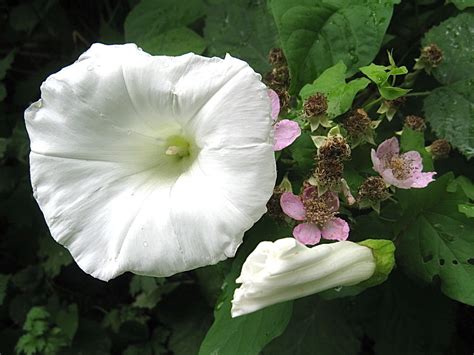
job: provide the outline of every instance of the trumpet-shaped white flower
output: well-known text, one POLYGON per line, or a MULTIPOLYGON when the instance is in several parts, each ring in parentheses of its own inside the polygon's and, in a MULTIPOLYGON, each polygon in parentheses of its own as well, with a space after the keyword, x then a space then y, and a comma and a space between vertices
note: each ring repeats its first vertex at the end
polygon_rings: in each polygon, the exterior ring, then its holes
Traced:
POLYGON ((276 175, 271 133, 272 128, 271 107, 266 88, 259 76, 245 62, 228 56, 224 59, 203 57, 192 54, 175 57, 149 55, 132 44, 110 46, 94 44, 77 62, 50 76, 41 86, 41 99, 29 107, 24 115, 31 142, 31 177, 34 194, 55 240, 67 247, 78 264, 83 270, 102 280, 108 280, 126 271, 153 276, 164 276, 214 263, 234 255, 245 233, 266 211, 265 205, 272 193, 276 175))
POLYGON ((374 273, 377 266, 371 248, 347 241, 325 244, 309 248, 292 238, 284 238, 273 242, 265 241, 260 243, 244 262, 240 276, 235 282, 243 284, 235 290, 232 302, 232 318, 253 312, 271 305, 285 301, 299 298, 340 286, 348 286, 355 285, 370 278, 374 273))

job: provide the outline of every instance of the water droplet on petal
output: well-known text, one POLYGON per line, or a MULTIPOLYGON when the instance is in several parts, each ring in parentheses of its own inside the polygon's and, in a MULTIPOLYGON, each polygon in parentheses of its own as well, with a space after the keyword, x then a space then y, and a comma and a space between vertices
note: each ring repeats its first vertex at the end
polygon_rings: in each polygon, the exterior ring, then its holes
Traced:
POLYGON ((34 103, 34 106, 37 108, 41 108, 43 104, 42 99, 40 99, 34 103))
POLYGON ((144 247, 147 247, 148 245, 147 241, 144 241, 143 244, 144 247))
POLYGON ((131 135, 132 131, 131 130, 127 130, 127 135, 131 135))
POLYGON ((87 68, 88 71, 92 71, 94 69, 92 65, 89 65, 87 68))

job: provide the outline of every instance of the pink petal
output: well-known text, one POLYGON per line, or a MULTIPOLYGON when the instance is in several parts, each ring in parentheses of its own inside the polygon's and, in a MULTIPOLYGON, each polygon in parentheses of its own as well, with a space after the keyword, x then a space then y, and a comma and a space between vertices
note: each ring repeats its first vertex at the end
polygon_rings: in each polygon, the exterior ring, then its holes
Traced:
POLYGON ((350 229, 348 223, 344 220, 340 218, 336 218, 331 221, 327 223, 324 227, 321 232, 324 239, 331 240, 335 240, 342 241, 347 239, 349 235, 349 231, 350 229))
POLYGON ((383 142, 378 146, 376 154, 379 159, 383 161, 390 158, 392 156, 398 154, 400 150, 398 141, 396 137, 391 137, 393 138, 388 139, 383 142))
POLYGON ((311 186, 306 187, 303 191, 302 196, 303 200, 311 199, 314 198, 315 195, 317 191, 317 189, 316 187, 311 185, 311 186))
POLYGON ((419 152, 415 151, 410 151, 406 153, 405 153, 400 156, 403 160, 407 161, 407 160, 411 161, 411 165, 414 171, 419 172, 421 172, 423 168, 422 163, 422 158, 419 152))
POLYGON ((270 89, 268 91, 268 95, 271 101, 271 116, 274 122, 277 119, 280 111, 280 101, 278 95, 274 90, 270 89))
POLYGON ((411 187, 416 188, 423 188, 427 186, 430 182, 434 181, 433 176, 437 173, 435 172, 427 172, 425 173, 421 172, 414 175, 414 181, 411 187))
POLYGON ((286 192, 281 195, 280 200, 280 205, 284 213, 290 217, 296 220, 300 221, 305 219, 306 212, 303 204, 299 196, 297 196, 289 192, 286 192))
POLYGON ((339 210, 339 199, 337 194, 333 192, 326 192, 326 194, 329 194, 330 198, 331 198, 329 206, 332 211, 334 211, 334 212, 339 210))
POLYGON ((371 158, 373 165, 373 169, 380 174, 381 174, 384 169, 382 161, 378 158, 376 151, 373 148, 371 151, 371 158))
POLYGON ((402 180, 396 178, 393 174, 392 170, 390 169, 386 169, 379 173, 380 174, 386 183, 402 189, 408 189, 412 187, 413 181, 412 177, 402 180))
POLYGON ((280 121, 275 124, 274 138, 274 142, 273 151, 279 151, 293 143, 301 134, 301 130, 299 126, 296 122, 284 119, 280 121))
POLYGON ((310 223, 303 223, 298 225, 294 228, 293 233, 294 237, 300 242, 306 245, 314 245, 320 242, 321 236, 321 232, 317 225, 310 223))

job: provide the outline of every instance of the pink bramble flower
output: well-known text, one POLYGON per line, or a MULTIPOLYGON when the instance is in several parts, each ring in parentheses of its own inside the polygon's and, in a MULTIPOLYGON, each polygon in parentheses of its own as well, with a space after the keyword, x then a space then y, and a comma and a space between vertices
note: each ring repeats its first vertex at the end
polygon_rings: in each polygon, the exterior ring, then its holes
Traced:
POLYGON ((337 240, 342 241, 347 239, 349 234, 349 226, 346 221, 335 216, 339 208, 339 200, 337 195, 332 192, 327 192, 318 197, 317 187, 310 186, 305 188, 301 196, 297 196, 289 192, 283 193, 280 199, 280 204, 284 213, 290 217, 298 221, 304 221, 304 223, 299 224, 294 228, 293 233, 294 237, 300 242, 306 245, 314 245, 320 242, 321 237, 328 240, 337 240))
POLYGON ((271 106, 272 118, 274 122, 274 145, 273 147, 274 151, 279 151, 287 147, 293 143, 301 134, 301 130, 297 122, 292 121, 287 119, 277 121, 280 110, 280 101, 278 96, 276 92, 270 89, 269 88, 268 94, 270 98, 271 102, 271 106))
POLYGON ((395 186, 402 189, 419 188, 425 188, 430 182, 434 181, 433 177, 437 172, 422 172, 423 167, 422 163, 422 159, 420 155, 417 151, 411 151, 401 154, 399 144, 397 139, 393 137, 381 143, 376 150, 372 149, 371 156, 374 170, 378 172, 387 184, 395 186))

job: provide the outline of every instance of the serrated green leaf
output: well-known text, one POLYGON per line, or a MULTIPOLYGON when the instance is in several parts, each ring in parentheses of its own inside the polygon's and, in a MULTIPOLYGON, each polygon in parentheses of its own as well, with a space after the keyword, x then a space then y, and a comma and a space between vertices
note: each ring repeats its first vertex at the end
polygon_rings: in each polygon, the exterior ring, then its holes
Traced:
POLYGON ((458 207, 459 212, 464 214, 465 215, 469 218, 474 218, 474 204, 459 204, 458 207))
POLYGON ((430 95, 425 98, 423 106, 426 118, 437 135, 439 137, 447 140, 469 159, 474 156, 474 78, 457 82, 453 84, 435 89, 430 95))
POLYGON ((201 37, 190 29, 186 27, 204 15, 204 3, 200 0, 192 0, 184 2, 169 0, 141 0, 132 10, 127 17, 124 25, 126 41, 136 43, 152 54, 167 54, 172 55, 183 54, 192 51, 201 54, 205 46, 201 37))
POLYGON ((199 355, 218 354, 258 354, 268 342, 283 332, 290 320, 292 309, 292 302, 287 302, 274 305, 253 313, 231 319, 231 301, 236 285, 235 281, 240 273, 243 262, 260 240, 271 240, 288 234, 289 230, 277 227, 271 219, 262 219, 246 235, 246 241, 239 250, 231 269, 225 280, 222 294, 219 300, 214 313, 215 319, 204 340, 199 351, 199 355))
POLYGON ((447 191, 452 192, 456 192, 458 189, 458 187, 462 190, 469 199, 474 200, 474 185, 467 177, 463 176, 459 176, 454 180, 447 186, 447 191))
POLYGON ((390 74, 387 71, 388 67, 384 66, 378 65, 372 63, 368 66, 367 66, 359 68, 360 71, 376 84, 380 85, 384 83, 388 80, 390 74))
POLYGON ((455 17, 450 18, 428 31, 422 41, 423 47, 434 43, 443 51, 443 60, 432 72, 436 79, 443 84, 448 85, 463 80, 474 79, 474 50, 472 44, 474 41, 474 13, 462 13, 455 17))
POLYGON ((280 35, 283 48, 289 64, 291 79, 291 91, 296 92, 305 84, 314 80, 326 69, 342 60, 348 67, 347 76, 354 74, 359 67, 366 65, 372 61, 379 50, 392 15, 392 1, 360 0, 349 2, 343 2, 336 0, 322 1, 272 0, 270 4, 280 35))
POLYGON ((458 211, 458 205, 464 203, 466 198, 462 191, 452 192, 446 191, 448 185, 454 178, 448 173, 423 189, 401 190, 397 192, 398 199, 405 214, 402 220, 403 229, 398 238, 397 252, 397 261, 404 268, 405 272, 429 283, 436 279, 440 281, 441 290, 448 296, 463 303, 474 305, 474 238, 474 221, 469 219, 458 211))
POLYGON ((65 309, 61 309, 56 316, 55 322, 60 327, 61 331, 67 338, 71 343, 78 328, 78 308, 76 304, 71 304, 65 309))
POLYGON ((49 277, 53 278, 57 276, 60 272, 62 267, 68 265, 72 263, 72 258, 68 250, 59 244, 54 241, 51 237, 47 236, 42 236, 39 241, 39 246, 38 255, 42 260, 42 266, 45 272, 49 277))
POLYGON ((204 30, 204 36, 208 44, 207 55, 223 56, 227 53, 244 60, 248 62, 254 70, 263 74, 271 69, 267 59, 268 54, 271 48, 278 47, 278 37, 276 27, 273 19, 266 6, 265 2, 257 2, 227 0, 212 6, 207 10, 206 23, 204 30))
POLYGON ((389 100, 394 100, 405 95, 409 92, 410 92, 410 89, 405 89, 388 85, 384 86, 381 86, 378 88, 381 95, 384 99, 389 100))
POLYGON ((300 96, 304 100, 317 93, 322 93, 326 95, 328 103, 328 108, 327 112, 329 117, 333 118, 346 112, 351 108, 354 97, 359 91, 365 88, 369 84, 369 80, 365 78, 361 78, 353 80, 348 83, 345 80, 347 68, 343 62, 338 62, 337 64, 327 69, 311 84, 305 85, 300 92, 300 96))

